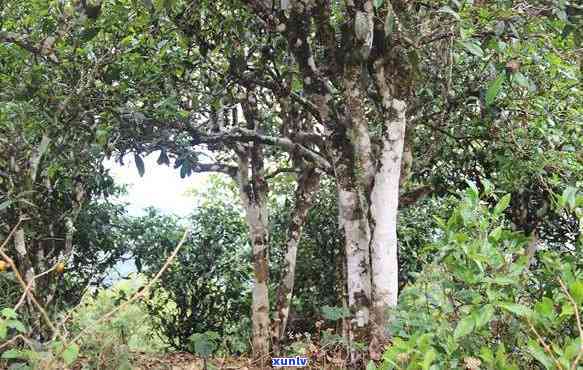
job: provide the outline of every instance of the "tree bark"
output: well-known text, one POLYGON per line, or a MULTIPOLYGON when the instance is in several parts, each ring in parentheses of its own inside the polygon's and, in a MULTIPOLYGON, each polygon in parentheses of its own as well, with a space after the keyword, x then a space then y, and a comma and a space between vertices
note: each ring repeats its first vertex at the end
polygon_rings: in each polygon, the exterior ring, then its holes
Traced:
POLYGON ((272 342, 274 353, 279 353, 280 349, 280 344, 284 337, 288 319, 294 285, 297 252, 303 229, 308 212, 312 205, 313 196, 319 187, 320 179, 320 175, 314 167, 301 172, 295 194, 295 204, 290 222, 282 279, 277 292, 276 315, 273 323, 272 342))
MULTIPOLYGON (((261 368, 265 368, 270 361, 269 355, 270 351, 270 328, 268 282, 269 276, 269 228, 267 200, 269 190, 265 177, 263 145, 253 142, 238 147, 237 152, 239 163, 238 179, 242 203, 245 210, 252 250, 252 260, 254 272, 254 285, 252 291, 252 345, 254 361, 261 368)), ((248 129, 258 129, 258 114, 256 102, 256 98, 253 93, 248 93, 247 99, 241 105, 248 129)))
POLYGON ((366 202, 357 168, 357 162, 354 143, 349 140, 350 135, 346 135, 336 140, 338 148, 337 155, 338 159, 335 164, 338 199, 339 225, 344 234, 346 266, 346 282, 348 298, 348 305, 351 315, 349 327, 348 340, 350 347, 350 360, 354 368, 361 359, 361 354, 355 349, 354 341, 367 343, 370 327, 370 305, 372 296, 370 269, 370 227, 367 215, 367 209, 362 207, 366 202))
POLYGON ((269 275, 268 264, 268 212, 266 204, 267 196, 266 190, 252 184, 249 178, 249 158, 240 155, 239 178, 240 194, 246 217, 252 249, 252 260, 254 272, 254 285, 252 291, 252 342, 254 359, 263 364, 269 354, 269 313, 268 280, 269 275))
POLYGON ((406 117, 405 119, 406 106, 405 102, 395 99, 385 102, 394 110, 393 115, 386 122, 386 131, 383 137, 382 149, 379 166, 376 174, 371 196, 371 210, 370 215, 374 228, 371 244, 371 256, 373 300, 372 305, 373 315, 371 351, 371 357, 380 356, 381 347, 384 341, 388 309, 396 306, 398 293, 397 216, 398 210, 401 161, 403 150, 406 117))

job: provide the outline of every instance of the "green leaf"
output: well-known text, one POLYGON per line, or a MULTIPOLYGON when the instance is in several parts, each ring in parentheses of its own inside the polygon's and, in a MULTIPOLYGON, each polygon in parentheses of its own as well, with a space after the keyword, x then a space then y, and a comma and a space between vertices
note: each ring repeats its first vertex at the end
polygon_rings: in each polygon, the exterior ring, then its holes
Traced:
POLYGON ((184 179, 189 173, 190 167, 190 166, 189 162, 185 161, 181 167, 180 170, 180 177, 184 179))
POLYGON ((421 368, 424 370, 429 370, 432 363, 433 363, 437 356, 435 350, 431 349, 429 351, 425 352, 425 354, 423 358, 423 363, 422 361, 421 368))
POLYGON ((515 280, 507 276, 497 276, 497 277, 493 279, 493 282, 498 285, 503 286, 511 285, 515 283, 515 280))
POLYGON ((165 150, 161 150, 160 153, 157 163, 159 165, 166 164, 164 165, 169 165, 170 162, 165 150))
POLYGON ((476 56, 482 58, 484 57, 484 53, 478 41, 470 39, 461 43, 461 44, 467 51, 476 56))
POLYGON ((581 347, 581 339, 579 338, 574 338, 565 348, 565 356, 567 359, 569 361, 576 357, 578 354, 581 347))
POLYGON ((469 334, 473 331, 475 324, 474 320, 472 316, 468 316, 459 321, 457 326, 455 330, 454 331, 454 339, 458 339, 464 336, 469 334))
POLYGON ((569 285, 569 290, 571 295, 577 304, 579 305, 583 304, 583 281, 575 281, 569 285))
POLYGON ((71 365, 78 358, 79 352, 79 347, 77 344, 73 343, 66 348, 62 355, 63 359, 67 365, 71 365))
POLYGON ((25 355, 22 351, 15 349, 12 349, 8 350, 3 353, 2 354, 1 358, 6 359, 25 359, 26 357, 26 353, 25 355))
POLYGON ((141 178, 143 176, 145 172, 145 167, 144 163, 142 159, 138 154, 134 154, 134 159, 136 167, 141 178))
POLYGON ((570 186, 564 190, 561 199, 562 197, 562 204, 564 205, 568 205, 570 209, 574 209, 576 206, 576 202, 577 188, 570 186))
POLYGON ((291 87, 293 92, 298 93, 303 90, 303 84, 302 80, 297 78, 293 78, 292 81, 291 87))
POLYGON ((100 128, 96 130, 96 140, 99 145, 104 146, 107 144, 109 133, 106 129, 100 128))
POLYGON ((6 321, 2 320, 0 320, 0 340, 4 340, 7 336, 7 333, 8 329, 6 321))
POLYGON ((520 304, 510 303, 499 303, 498 306, 503 309, 512 313, 520 317, 528 317, 532 316, 533 312, 529 308, 525 306, 520 304))
POLYGON ((502 214, 510 204, 511 196, 510 194, 506 194, 506 195, 502 197, 495 207, 493 212, 494 216, 498 216, 502 214))
POLYGON ((467 188, 466 192, 468 196, 472 201, 477 202, 479 199, 479 190, 476 184, 472 181, 466 181, 469 187, 467 188))
POLYGON ((8 320, 7 323, 8 327, 15 329, 21 333, 27 332, 23 323, 17 320, 8 320))
POLYGON ((15 310, 11 308, 4 308, 1 312, 2 316, 8 319, 13 319, 17 318, 17 314, 15 310))
POLYGON ((512 76, 512 80, 522 87, 527 88, 530 86, 530 83, 527 77, 522 74, 523 73, 517 72, 512 76))
POLYGON ((504 344, 503 342, 502 342, 498 344, 495 355, 496 361, 497 366, 500 368, 505 368, 507 363, 507 356, 504 344))
POLYGON ((483 307, 476 316, 475 319, 475 325, 476 329, 481 327, 487 324, 492 318, 495 312, 494 306, 490 304, 488 304, 483 307))
POLYGON ((377 9, 383 5, 384 4, 384 0, 374 0, 373 3, 374 8, 378 8, 377 9))
POLYGON ((500 238, 502 234, 502 227, 498 226, 490 233, 490 237, 495 241, 498 241, 500 238))
POLYGON ((544 350, 539 346, 537 342, 532 339, 530 339, 527 346, 532 356, 546 368, 549 369, 554 368, 552 360, 548 357, 544 350))
POLYGON ((534 308, 537 313, 544 317, 545 317, 549 318, 553 316, 555 312, 553 299, 552 301, 549 297, 543 297, 542 301, 537 303, 534 308))
POLYGON ((493 351, 489 348, 484 346, 482 346, 480 350, 480 355, 479 355, 482 359, 485 362, 490 365, 492 365, 494 362, 494 355, 493 351))
POLYGON ((367 365, 366 370, 377 370, 377 368, 374 362, 373 361, 369 361, 367 365))
POLYGON ((562 305, 561 314, 560 312, 559 318, 570 317, 574 315, 575 311, 573 306, 570 302, 566 302, 562 305))
POLYGON ((507 72, 503 71, 497 76, 497 78, 490 83, 487 90, 485 98, 485 102, 487 105, 491 105, 494 101, 498 95, 501 89, 506 78, 506 73, 507 72))

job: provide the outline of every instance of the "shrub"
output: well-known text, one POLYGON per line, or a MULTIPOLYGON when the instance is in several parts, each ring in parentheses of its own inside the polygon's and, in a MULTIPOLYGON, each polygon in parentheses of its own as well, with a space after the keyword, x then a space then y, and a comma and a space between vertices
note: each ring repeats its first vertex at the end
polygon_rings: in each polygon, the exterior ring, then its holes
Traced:
MULTIPOLYGON (((436 259, 419 273, 414 284, 403 290, 390 330, 394 335, 393 344, 384 355, 383 369, 445 369, 460 368, 475 369, 574 368, 583 355, 580 315, 583 302, 583 274, 576 256, 580 251, 576 250, 569 254, 543 248, 537 254, 537 270, 532 270, 527 251, 531 240, 523 234, 511 230, 503 214, 510 201, 509 195, 503 196, 493 208, 480 198, 477 188, 471 185, 448 221, 437 220, 444 235, 434 247, 437 253, 436 259)), ((572 205, 582 207, 583 200, 580 196, 572 205)), ((495 196, 488 188, 482 197, 495 196)))
MULTIPOLYGON (((192 232, 173 263, 161 277, 151 299, 146 301, 147 310, 167 344, 174 349, 192 352, 191 339, 192 334, 211 331, 219 333, 222 337, 228 331, 233 332, 233 326, 241 328, 240 316, 250 312, 250 297, 251 277, 248 254, 250 250, 246 236, 244 222, 239 211, 233 207, 221 204, 199 207, 191 217, 190 222, 192 232)), ((164 263, 164 258, 176 245, 181 236, 176 230, 181 230, 175 218, 157 214, 153 209, 147 216, 134 220, 132 228, 133 252, 138 266, 146 275, 155 275, 164 263)), ((247 343, 246 339, 230 342, 240 350, 247 343)))
POLYGON ((81 350, 84 356, 88 357, 92 366, 101 369, 119 369, 130 368, 131 352, 159 352, 166 349, 158 333, 142 302, 135 301, 118 312, 111 318, 102 322, 99 319, 131 297, 136 291, 144 286, 145 279, 138 274, 127 280, 123 280, 108 289, 100 289, 91 294, 86 294, 81 301, 80 305, 71 313, 70 334, 74 336, 77 332, 89 327, 93 329, 82 337, 81 350))

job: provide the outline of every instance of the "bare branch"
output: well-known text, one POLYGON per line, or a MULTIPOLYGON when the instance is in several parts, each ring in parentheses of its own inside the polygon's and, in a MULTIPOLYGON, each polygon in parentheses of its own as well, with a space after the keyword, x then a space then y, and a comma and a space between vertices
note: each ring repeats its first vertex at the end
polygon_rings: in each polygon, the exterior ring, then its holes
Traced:
MULTIPOLYGON (((222 133, 214 137, 216 140, 233 141, 251 141, 258 142, 263 144, 276 146, 281 148, 290 153, 296 153, 313 162, 327 172, 331 171, 332 168, 330 164, 324 157, 300 144, 295 142, 288 138, 282 138, 260 134, 253 130, 239 128, 229 132, 222 133)), ((213 137, 210 135, 209 139, 213 137)))
POLYGON ((285 173, 292 173, 297 174, 297 170, 293 168, 280 168, 270 173, 265 175, 265 179, 267 180, 268 179, 273 178, 280 174, 285 173))
POLYGON ((219 163, 196 163, 192 168, 193 171, 198 173, 207 172, 215 172, 227 174, 231 177, 237 177, 238 168, 236 166, 219 163))

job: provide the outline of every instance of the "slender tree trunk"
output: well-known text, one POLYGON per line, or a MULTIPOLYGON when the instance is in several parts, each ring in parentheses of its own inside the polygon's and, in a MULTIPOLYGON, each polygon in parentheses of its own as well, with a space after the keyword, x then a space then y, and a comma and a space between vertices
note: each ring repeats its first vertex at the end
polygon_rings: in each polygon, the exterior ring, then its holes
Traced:
MULTIPOLYGON (((370 255, 369 251, 370 233, 368 221, 365 212, 361 206, 360 196, 357 191, 340 188, 338 192, 340 218, 345 237, 345 248, 347 272, 347 281, 348 303, 352 316, 351 325, 350 342, 359 341, 364 341, 368 339, 370 320, 371 285, 370 272, 370 255)), ((350 355, 354 363, 360 357, 353 348, 350 355)))
POLYGON ((313 196, 319 187, 320 179, 320 175, 316 169, 311 168, 302 171, 298 180, 298 185, 295 194, 295 204, 290 222, 282 279, 277 292, 276 315, 273 324, 272 343, 274 353, 279 353, 281 341, 284 339, 290 309, 293 292, 295 276, 296 259, 298 247, 300 241, 303 228, 308 212, 312 205, 313 196))
POLYGON ((369 217, 370 191, 375 175, 375 164, 367 121, 364 108, 366 96, 359 83, 361 79, 362 66, 358 63, 346 65, 343 79, 345 100, 347 109, 344 121, 345 130, 341 136, 342 140, 337 140, 337 147, 340 159, 336 161, 335 166, 338 191, 339 217, 340 226, 344 230, 348 303, 352 315, 349 338, 351 345, 350 357, 352 366, 357 366, 363 360, 362 354, 354 349, 354 342, 368 343, 370 336, 370 313, 372 298, 370 247, 371 235, 371 228, 375 226, 370 223, 369 217))
MULTIPOLYGON (((21 226, 14 234, 14 241, 15 249, 17 253, 16 258, 16 264, 22 277, 27 285, 30 285, 29 294, 36 296, 38 300, 42 305, 42 299, 37 294, 37 284, 34 278, 36 274, 34 266, 26 244, 25 231, 21 226)), ((26 307, 28 311, 29 320, 37 340, 49 339, 50 334, 45 325, 41 316, 32 300, 31 300, 27 294, 26 301, 26 307)))
MULTIPOLYGON (((264 369, 270 362, 270 330, 268 282, 269 276, 269 227, 267 201, 269 189, 265 177, 263 146, 254 142, 249 142, 243 147, 237 149, 239 160, 238 182, 239 182, 241 200, 245 210, 250 239, 252 247, 252 260, 255 280, 252 292, 252 340, 253 354, 256 365, 264 369)), ((247 129, 258 129, 259 124, 256 98, 252 93, 248 93, 248 97, 242 105, 243 113, 247 122, 247 129)))
POLYGON ((252 291, 252 343, 255 360, 266 360, 269 353, 269 324, 268 269, 268 218, 266 202, 267 198, 267 193, 250 184, 248 173, 249 169, 248 159, 244 157, 240 159, 239 174, 240 195, 245 210, 246 220, 249 230, 249 235, 252 247, 252 260, 254 272, 254 285, 252 291))

